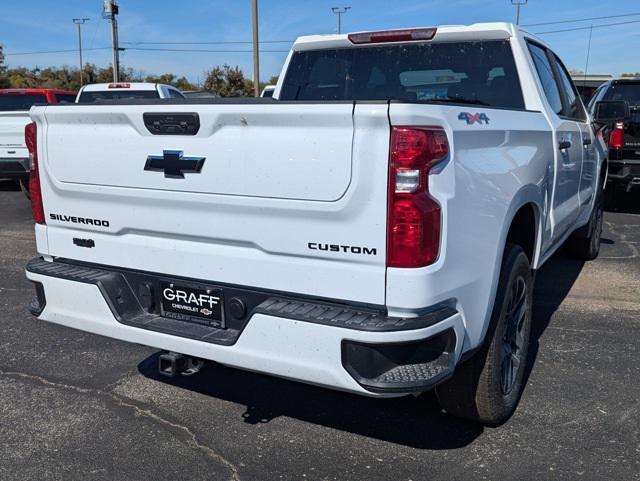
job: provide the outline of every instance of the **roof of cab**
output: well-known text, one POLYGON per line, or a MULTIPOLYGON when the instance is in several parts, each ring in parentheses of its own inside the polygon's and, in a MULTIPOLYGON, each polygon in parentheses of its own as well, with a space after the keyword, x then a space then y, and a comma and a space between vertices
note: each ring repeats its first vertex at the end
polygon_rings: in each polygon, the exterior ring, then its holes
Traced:
MULTIPOLYGON (((436 33, 433 39, 427 41, 431 42, 465 40, 501 40, 511 38, 517 32, 518 27, 510 23, 502 22, 495 22, 493 23, 478 23, 470 25, 445 25, 433 27, 415 27, 418 28, 437 28, 436 33)), ((312 35, 299 37, 295 42, 292 48, 295 51, 320 49, 321 48, 338 48, 368 46, 372 44, 354 45, 348 38, 350 34, 332 34, 328 35, 312 35)), ((414 28, 407 28, 405 29, 393 29, 396 30, 414 30, 414 28)))
POLYGON ((9 88, 5 89, 0 89, 0 95, 20 94, 23 95, 34 95, 50 93, 55 94, 70 94, 74 95, 78 92, 72 91, 59 89, 37 88, 9 88))

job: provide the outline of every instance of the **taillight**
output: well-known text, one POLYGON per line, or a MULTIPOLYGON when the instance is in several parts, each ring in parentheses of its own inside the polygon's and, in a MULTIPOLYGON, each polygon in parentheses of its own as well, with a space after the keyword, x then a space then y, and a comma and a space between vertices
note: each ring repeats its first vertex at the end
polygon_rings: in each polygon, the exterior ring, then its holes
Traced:
POLYGON ((361 32, 349 34, 348 38, 351 43, 356 44, 383 43, 394 42, 420 41, 431 40, 435 36, 437 29, 435 28, 422 28, 420 29, 390 30, 371 32, 361 32))
POLYGON ((118 88, 130 88, 130 83, 111 83, 107 85, 109 89, 118 88))
POLYGON ((29 154, 31 162, 31 170, 29 180, 29 191, 32 209, 32 214, 36 223, 45 224, 45 219, 43 206, 39 173, 37 149, 37 130, 35 121, 25 125, 25 141, 29 154))
POLYGON ((613 149, 622 149, 624 145, 624 122, 615 122, 614 127, 611 132, 609 142, 609 147, 613 149))
POLYGON ((428 183, 428 173, 434 164, 444 159, 450 153, 446 134, 441 127, 407 127, 399 126, 391 129, 387 233, 387 266, 410 268, 426 266, 436 261, 439 253, 441 222, 441 208, 437 201, 429 194, 428 183))

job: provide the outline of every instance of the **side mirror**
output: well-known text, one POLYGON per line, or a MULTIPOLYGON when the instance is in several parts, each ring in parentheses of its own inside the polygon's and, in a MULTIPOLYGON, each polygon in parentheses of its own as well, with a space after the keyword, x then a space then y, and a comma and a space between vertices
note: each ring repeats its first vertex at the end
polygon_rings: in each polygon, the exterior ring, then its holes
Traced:
POLYGON ((595 106, 594 117, 594 121, 600 123, 605 123, 620 120, 624 120, 628 118, 630 114, 629 105, 626 101, 598 101, 595 106))

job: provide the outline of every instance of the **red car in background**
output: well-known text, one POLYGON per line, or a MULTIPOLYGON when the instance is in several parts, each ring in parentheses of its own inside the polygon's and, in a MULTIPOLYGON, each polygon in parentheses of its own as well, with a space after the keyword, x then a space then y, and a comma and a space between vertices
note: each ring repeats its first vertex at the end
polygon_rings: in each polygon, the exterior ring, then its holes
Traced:
POLYGON ((28 191, 27 180, 29 176, 30 166, 29 155, 25 144, 24 127, 30 122, 29 110, 33 104, 75 103, 76 92, 63 90, 50 89, 26 88, 24 89, 0 89, 0 178, 8 178, 17 179, 24 191, 28 191))

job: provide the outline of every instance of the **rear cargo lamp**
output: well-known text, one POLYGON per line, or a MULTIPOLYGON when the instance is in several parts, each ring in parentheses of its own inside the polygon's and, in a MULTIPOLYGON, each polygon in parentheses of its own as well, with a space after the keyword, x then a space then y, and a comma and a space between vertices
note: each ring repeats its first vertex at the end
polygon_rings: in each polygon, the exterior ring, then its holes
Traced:
POLYGON ((434 263, 438 256, 440 240, 441 208, 437 201, 428 192, 428 178, 429 170, 448 155, 449 149, 446 133, 439 127, 399 127, 392 127, 390 149, 387 236, 387 266, 410 268, 421 267, 434 263))
POLYGON ((349 34, 348 39, 354 44, 382 43, 391 42, 421 41, 434 39, 437 29, 435 28, 423 28, 421 29, 391 30, 372 32, 361 32, 349 34))
POLYGON ((110 83, 108 86, 109 89, 116 88, 130 88, 130 83, 110 83))
POLYGON ((620 121, 614 123, 614 127, 610 133, 609 146, 612 149, 622 149, 624 145, 624 122, 620 121))
POLYGON ((45 219, 41 191, 38 162, 37 147, 37 130, 35 121, 25 125, 25 143, 28 150, 31 163, 31 167, 29 181, 29 191, 33 217, 36 223, 41 224, 45 224, 45 219))

